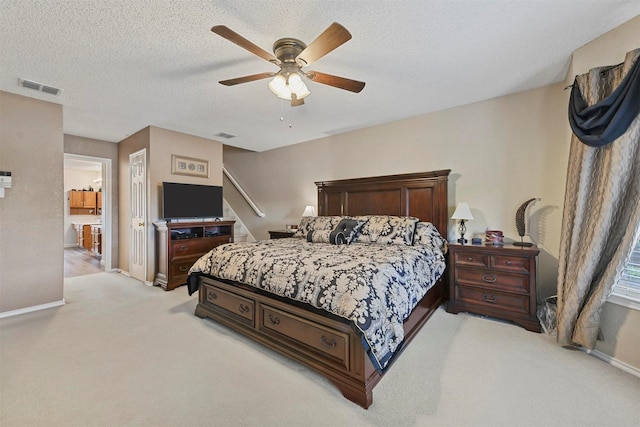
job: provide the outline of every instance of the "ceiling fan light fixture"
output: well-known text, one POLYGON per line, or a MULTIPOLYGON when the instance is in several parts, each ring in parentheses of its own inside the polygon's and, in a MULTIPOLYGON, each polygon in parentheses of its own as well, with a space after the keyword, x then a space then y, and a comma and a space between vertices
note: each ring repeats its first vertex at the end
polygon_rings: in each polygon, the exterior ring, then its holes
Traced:
POLYGON ((302 99, 310 94, 310 92, 300 76, 297 72, 292 72, 286 78, 283 74, 279 74, 274 77, 269 84, 270 90, 277 96, 282 99, 291 100, 293 92, 295 94, 297 99, 302 99))
POLYGON ((304 83, 302 77, 306 77, 312 81, 356 93, 360 92, 364 87, 366 83, 358 81, 315 71, 304 72, 303 68, 317 61, 351 39, 351 35, 348 30, 338 23, 334 22, 309 45, 297 39, 288 37, 276 40, 273 45, 273 51, 274 55, 266 51, 224 25, 217 25, 212 27, 211 31, 259 57, 280 67, 280 71, 276 73, 267 72, 220 81, 219 83, 228 86, 269 78, 275 76, 269 84, 270 90, 281 99, 292 100, 292 105, 303 105, 303 99, 311 93, 304 83))
POLYGON ((297 99, 302 99, 309 95, 310 92, 305 84, 302 80, 301 76, 297 73, 293 73, 289 75, 288 82, 288 86, 292 93, 296 93, 297 99))
POLYGON ((280 96, 280 95, 286 87, 287 84, 286 79, 282 74, 278 74, 273 78, 269 84, 269 87, 272 92, 278 96, 280 96))
POLYGON ((277 95, 279 99, 280 98, 286 100, 291 100, 292 93, 289 88, 285 86, 277 95))

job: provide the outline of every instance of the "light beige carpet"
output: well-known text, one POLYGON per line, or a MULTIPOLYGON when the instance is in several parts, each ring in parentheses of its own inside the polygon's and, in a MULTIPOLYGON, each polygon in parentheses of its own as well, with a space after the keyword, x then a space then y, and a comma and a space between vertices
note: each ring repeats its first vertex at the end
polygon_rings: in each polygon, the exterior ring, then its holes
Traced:
POLYGON ((550 336, 528 332, 517 326, 463 314, 453 315, 439 309, 373 392, 373 406, 367 411, 344 399, 333 385, 305 368, 255 344, 218 325, 193 316, 197 297, 189 297, 184 286, 168 293, 113 272, 65 279, 66 306, 0 320, 0 426, 503 426, 640 426, 640 380, 587 354, 558 347, 550 336))

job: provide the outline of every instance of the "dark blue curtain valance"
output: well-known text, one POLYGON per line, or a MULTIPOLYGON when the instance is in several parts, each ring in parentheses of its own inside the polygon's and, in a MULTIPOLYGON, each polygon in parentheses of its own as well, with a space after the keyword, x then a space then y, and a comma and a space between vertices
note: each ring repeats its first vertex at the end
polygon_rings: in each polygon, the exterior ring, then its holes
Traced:
POLYGON ((569 121, 574 134, 585 144, 594 147, 602 147, 614 141, 626 131, 632 122, 640 113, 640 59, 638 59, 616 89, 608 97, 589 107, 580 90, 578 83, 574 80, 569 103, 569 121))

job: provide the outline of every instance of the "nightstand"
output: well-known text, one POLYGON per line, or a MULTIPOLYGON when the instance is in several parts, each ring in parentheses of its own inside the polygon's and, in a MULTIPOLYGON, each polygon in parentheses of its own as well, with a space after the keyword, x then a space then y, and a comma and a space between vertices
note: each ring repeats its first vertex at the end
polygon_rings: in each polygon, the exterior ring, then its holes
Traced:
POLYGON ((274 231, 268 231, 270 236, 270 239, 276 239, 292 237, 294 235, 295 231, 296 230, 276 230, 274 231))
POLYGON ((511 245, 498 246, 459 244, 449 243, 449 299, 446 310, 451 313, 467 312, 485 315, 513 322, 531 331, 540 332, 541 328, 536 312, 537 308, 536 289, 536 260, 539 250, 535 247, 519 247, 511 245))

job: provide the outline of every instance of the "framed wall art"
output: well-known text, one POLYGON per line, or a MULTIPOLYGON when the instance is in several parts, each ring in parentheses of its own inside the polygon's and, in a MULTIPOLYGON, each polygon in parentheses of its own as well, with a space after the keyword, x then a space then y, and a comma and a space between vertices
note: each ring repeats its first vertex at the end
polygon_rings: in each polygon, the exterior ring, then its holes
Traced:
POLYGON ((176 155, 172 155, 172 166, 171 173, 177 175, 184 175, 208 178, 209 176, 209 164, 208 160, 194 158, 176 155))

